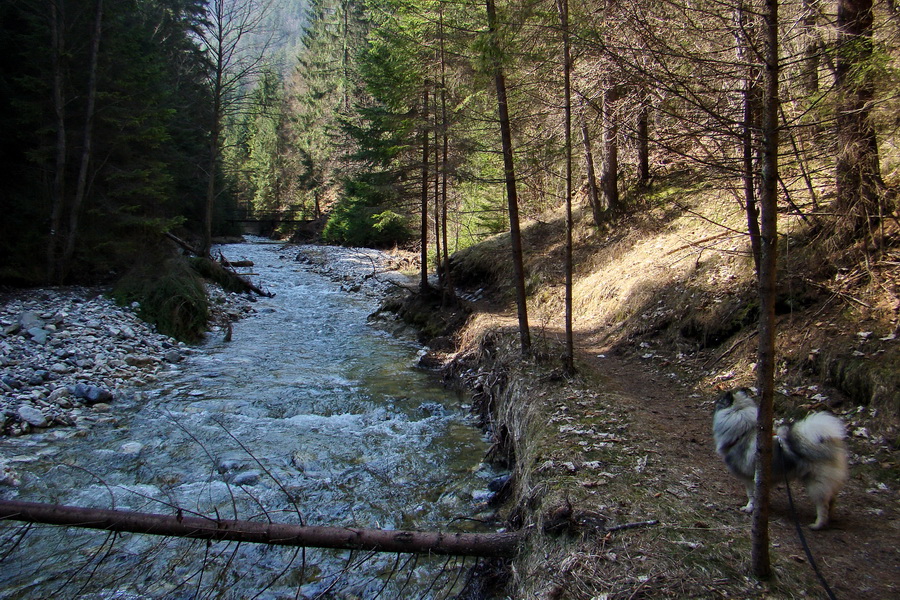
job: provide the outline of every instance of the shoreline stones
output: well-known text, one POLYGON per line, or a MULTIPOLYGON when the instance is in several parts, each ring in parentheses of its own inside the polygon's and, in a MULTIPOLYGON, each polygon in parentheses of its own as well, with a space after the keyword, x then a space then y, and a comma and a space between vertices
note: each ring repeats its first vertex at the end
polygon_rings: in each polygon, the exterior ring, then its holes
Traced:
POLYGON ((191 352, 187 346, 159 333, 136 316, 133 307, 119 307, 99 289, 74 287, 16 291, 0 295, 0 435, 20 435, 53 426, 74 426, 95 411, 99 412, 135 388, 155 381, 159 374, 191 352))
POLYGON ((289 248, 296 252, 295 260, 310 267, 313 271, 340 283, 343 291, 353 293, 363 293, 370 296, 381 298, 398 288, 413 288, 416 284, 414 279, 402 273, 399 269, 412 267, 409 257, 393 256, 386 252, 374 249, 311 245, 300 245, 289 248))

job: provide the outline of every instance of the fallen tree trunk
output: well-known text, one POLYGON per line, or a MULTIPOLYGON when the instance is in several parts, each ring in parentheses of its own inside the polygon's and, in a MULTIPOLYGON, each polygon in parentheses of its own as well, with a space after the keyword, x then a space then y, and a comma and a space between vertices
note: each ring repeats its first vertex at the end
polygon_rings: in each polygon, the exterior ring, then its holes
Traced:
POLYGON ((176 236, 170 232, 164 232, 164 235, 183 249, 190 254, 196 256, 201 256, 200 251, 192 246, 187 242, 176 236))
POLYGON ((514 533, 489 533, 485 534, 425 532, 281 524, 182 516, 180 512, 173 516, 159 514, 4 500, 0 500, 0 520, 9 520, 131 533, 223 541, 232 541, 282 546, 311 547, 382 552, 490 557, 513 557, 516 553, 521 535, 514 533))
POLYGON ((220 261, 223 266, 233 268, 254 267, 254 262, 249 260, 229 261, 223 258, 220 261))

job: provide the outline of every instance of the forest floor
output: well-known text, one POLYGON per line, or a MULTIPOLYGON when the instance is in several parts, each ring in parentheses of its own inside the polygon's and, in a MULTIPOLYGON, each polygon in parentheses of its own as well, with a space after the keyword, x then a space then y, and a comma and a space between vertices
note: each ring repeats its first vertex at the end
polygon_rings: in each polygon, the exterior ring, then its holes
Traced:
MULTIPOLYGON (((487 335, 505 339, 490 354, 506 356, 504 368, 514 388, 499 418, 516 437, 516 490, 507 519, 542 532, 511 569, 515 598, 828 598, 800 543, 783 483, 773 492, 770 530, 775 578, 762 584, 750 576, 750 517, 739 510, 746 502, 743 485, 729 474, 715 452, 711 431, 713 403, 722 390, 755 384, 755 348, 752 275, 740 236, 721 235, 728 215, 697 217, 701 205, 676 213, 652 210, 604 235, 576 231, 575 334, 577 376, 560 377, 559 358, 563 338, 561 287, 559 246, 552 244, 561 226, 549 219, 525 228, 532 280, 543 284, 531 292, 529 308, 536 352, 543 360, 517 361, 516 315, 504 286, 483 285, 498 261, 498 249, 490 245, 457 258, 474 312, 458 335, 458 356, 475 352, 487 335)), ((806 264, 787 263, 782 267, 793 304, 779 313, 776 417, 798 418, 813 410, 831 410, 847 423, 852 476, 839 496, 833 522, 823 532, 808 529, 815 512, 798 483, 791 486, 798 517, 814 561, 837 598, 879 599, 900 596, 900 437, 898 433, 898 280, 897 257, 890 253, 880 260, 889 267, 863 277, 851 261, 829 270, 827 277, 806 264)))

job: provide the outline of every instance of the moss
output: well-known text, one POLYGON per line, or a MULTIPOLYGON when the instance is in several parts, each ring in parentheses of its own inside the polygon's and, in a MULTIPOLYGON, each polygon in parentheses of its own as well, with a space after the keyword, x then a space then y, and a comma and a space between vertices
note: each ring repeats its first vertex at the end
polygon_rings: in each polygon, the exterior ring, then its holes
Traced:
POLYGON ((846 394, 856 403, 882 409, 895 418, 900 417, 900 373, 896 353, 890 353, 873 360, 851 357, 836 357, 826 361, 822 368, 830 383, 846 394))

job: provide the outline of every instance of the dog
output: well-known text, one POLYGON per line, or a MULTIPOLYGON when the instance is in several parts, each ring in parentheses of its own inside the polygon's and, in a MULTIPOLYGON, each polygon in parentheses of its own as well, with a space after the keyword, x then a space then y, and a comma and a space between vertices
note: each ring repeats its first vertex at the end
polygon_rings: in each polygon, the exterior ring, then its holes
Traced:
MULTIPOLYGON (((792 424, 779 427, 774 435, 772 472, 774 483, 785 478, 801 480, 816 508, 816 519, 810 528, 817 530, 824 528, 830 519, 837 494, 848 478, 848 456, 844 440, 846 433, 843 421, 828 413, 818 412, 792 424)), ((717 452, 732 473, 744 482, 749 502, 742 510, 749 513, 754 510, 754 482, 757 456, 756 431, 758 409, 749 389, 742 388, 726 392, 716 401, 713 422, 713 433, 717 452)))

